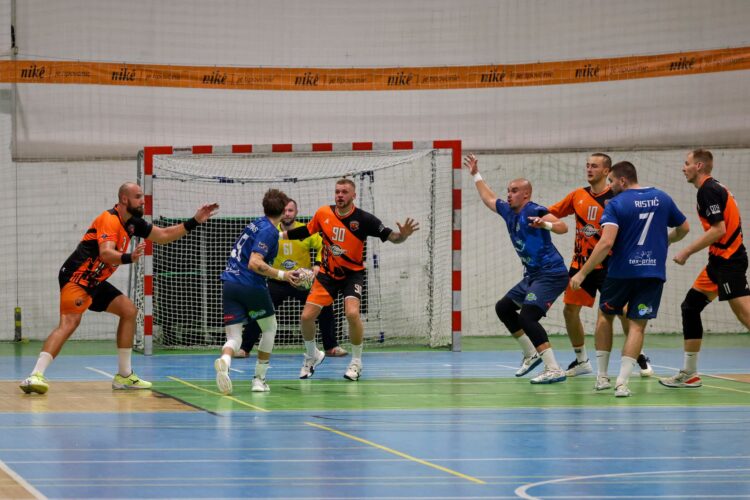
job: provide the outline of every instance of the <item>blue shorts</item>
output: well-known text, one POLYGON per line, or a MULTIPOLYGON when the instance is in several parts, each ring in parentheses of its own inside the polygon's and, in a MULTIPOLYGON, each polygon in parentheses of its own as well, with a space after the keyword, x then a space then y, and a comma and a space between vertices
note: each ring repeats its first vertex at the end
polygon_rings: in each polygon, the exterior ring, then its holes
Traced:
POLYGON ((628 279, 606 278, 601 290, 599 307, 602 312, 609 315, 621 315, 626 305, 628 306, 627 317, 631 319, 642 320, 656 318, 658 311, 662 294, 664 282, 658 278, 640 278, 628 279))
POLYGON ((223 284, 223 318, 224 326, 235 324, 243 324, 248 322, 248 320, 256 320, 268 317, 274 315, 275 313, 270 294, 267 287, 260 288, 247 286, 225 281, 223 284))
POLYGON ((567 270, 560 274, 554 274, 535 277, 525 276, 523 280, 517 284, 505 295, 518 305, 524 304, 537 306, 546 313, 555 301, 566 289, 569 281, 567 270))

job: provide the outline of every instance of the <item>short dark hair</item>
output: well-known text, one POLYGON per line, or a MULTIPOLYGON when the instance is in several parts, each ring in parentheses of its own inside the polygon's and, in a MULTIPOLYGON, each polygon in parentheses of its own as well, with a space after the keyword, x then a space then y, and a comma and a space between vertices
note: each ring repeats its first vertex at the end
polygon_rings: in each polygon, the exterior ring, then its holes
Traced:
POLYGON ((275 189, 269 189, 264 195, 262 203, 265 215, 271 217, 276 217, 282 214, 286 206, 289 202, 288 196, 282 191, 275 189))
POLYGON ((708 150, 700 148, 692 151, 691 153, 694 161, 701 162, 710 168, 712 167, 713 157, 712 153, 708 150))
POLYGON ((637 184, 638 182, 636 167, 631 163, 627 161, 621 161, 612 166, 611 174, 617 178, 624 178, 631 184, 637 184))
POLYGON ((594 153, 589 156, 594 157, 602 158, 603 160, 603 166, 606 168, 611 169, 612 165, 612 161, 610 156, 606 154, 602 153, 594 153))

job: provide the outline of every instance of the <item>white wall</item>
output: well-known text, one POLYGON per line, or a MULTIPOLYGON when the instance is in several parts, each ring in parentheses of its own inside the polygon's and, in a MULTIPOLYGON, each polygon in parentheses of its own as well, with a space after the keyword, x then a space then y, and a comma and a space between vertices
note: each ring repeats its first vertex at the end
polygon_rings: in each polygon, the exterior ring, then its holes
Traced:
MULTIPOLYGON (((20 57, 208 66, 351 67, 436 66, 519 63, 666 53, 749 45, 750 2, 743 0, 632 0, 467 0, 353 1, 349 0, 211 1, 191 0, 147 1, 26 0, 18 3, 17 33, 20 57)), ((56 157, 66 155, 133 155, 143 144, 252 143, 461 138, 467 148, 586 148, 601 144, 616 147, 692 144, 745 144, 750 130, 750 88, 747 71, 603 83, 516 88, 435 91, 343 92, 311 92, 237 91, 65 85, 25 85, 18 89, 18 157, 56 157)))

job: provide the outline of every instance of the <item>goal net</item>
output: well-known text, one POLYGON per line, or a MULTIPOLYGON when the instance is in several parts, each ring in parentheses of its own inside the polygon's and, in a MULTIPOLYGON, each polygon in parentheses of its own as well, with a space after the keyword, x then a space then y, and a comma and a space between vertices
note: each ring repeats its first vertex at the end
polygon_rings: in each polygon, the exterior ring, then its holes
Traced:
MULTIPOLYGON (((356 150, 329 145, 328 151, 315 151, 310 147, 252 147, 252 152, 216 148, 166 149, 167 154, 155 154, 143 161, 138 173, 147 196, 147 208, 155 226, 170 226, 192 217, 198 206, 212 201, 221 204, 219 213, 185 237, 166 245, 148 245, 146 257, 131 267, 130 292, 143 317, 140 335, 148 354, 151 342, 158 347, 219 347, 225 342, 220 275, 236 239, 249 222, 263 215, 261 200, 269 188, 279 188, 298 203, 298 220, 306 223, 320 206, 333 204, 336 179, 346 176, 356 182, 356 206, 379 217, 385 225, 397 230, 396 222, 412 216, 421 226, 404 244, 383 243, 377 238, 368 238, 365 247, 366 276, 361 307, 366 343, 446 345, 451 342, 452 191, 454 153, 451 149, 421 148, 356 150)), ((302 304, 290 297, 276 311, 279 328, 275 345, 302 345, 299 322, 302 304)), ((348 342, 348 326, 343 313, 343 300, 339 296, 334 304, 336 331, 340 343, 348 342)))

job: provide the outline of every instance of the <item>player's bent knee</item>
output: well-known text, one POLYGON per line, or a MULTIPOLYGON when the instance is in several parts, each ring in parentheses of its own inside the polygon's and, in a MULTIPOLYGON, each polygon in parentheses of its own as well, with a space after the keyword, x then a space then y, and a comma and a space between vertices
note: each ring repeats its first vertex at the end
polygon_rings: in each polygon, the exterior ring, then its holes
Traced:
POLYGON ((277 330, 277 321, 275 315, 274 315, 260 319, 257 322, 260 327, 262 333, 258 347, 258 350, 267 353, 271 353, 274 345, 275 337, 277 330))
POLYGON ((700 315, 702 311, 710 302, 706 295, 696 290, 691 288, 686 295, 684 300, 681 305, 683 332, 684 340, 702 339, 703 333, 702 321, 700 315))
POLYGON ((227 340, 223 347, 228 347, 232 348, 235 353, 240 349, 242 341, 242 332, 243 326, 240 322, 236 324, 228 325, 225 328, 227 340))
POLYGON ((511 333, 515 333, 521 329, 518 312, 519 307, 508 297, 504 297, 496 303, 495 308, 496 315, 511 333))
POLYGON ((540 307, 532 305, 523 305, 519 314, 519 322, 522 328, 534 345, 536 347, 548 342, 548 337, 544 329, 538 321, 545 315, 545 311, 540 308, 540 307))

